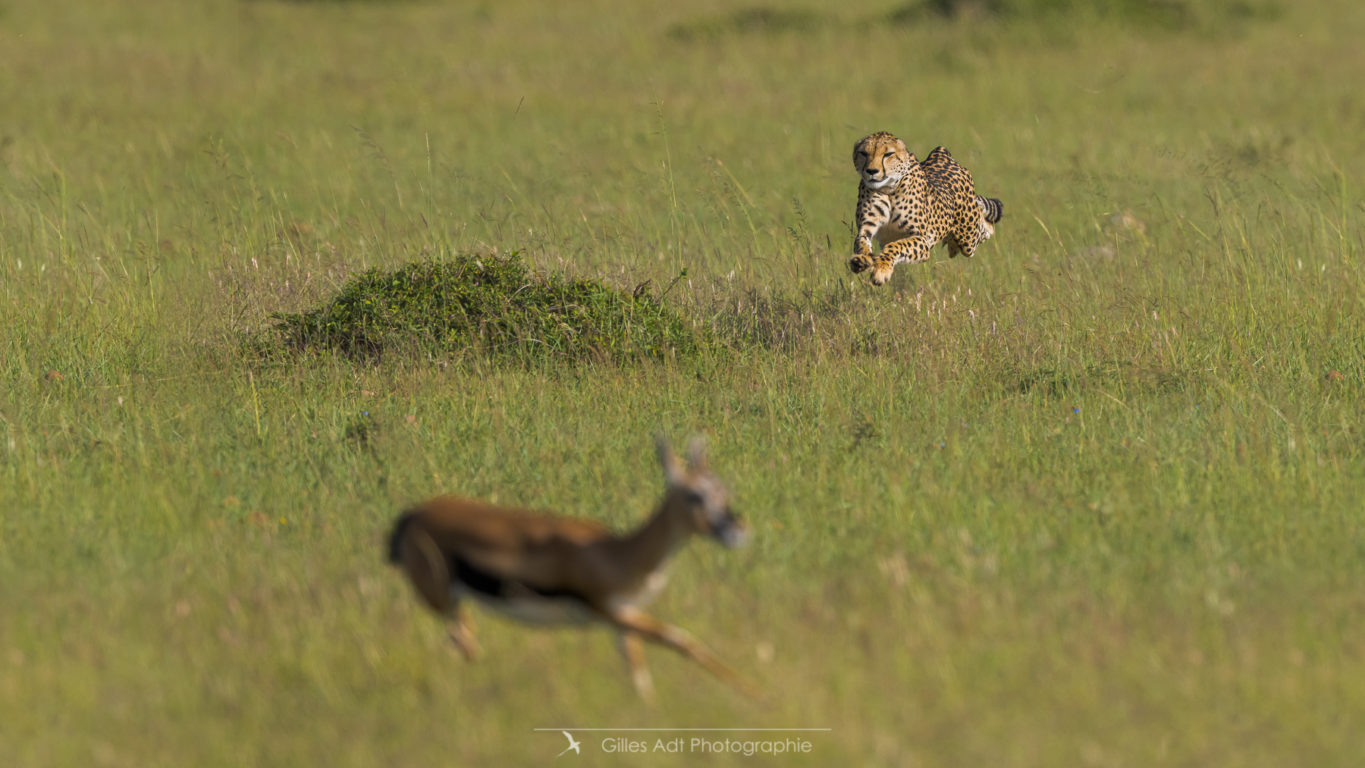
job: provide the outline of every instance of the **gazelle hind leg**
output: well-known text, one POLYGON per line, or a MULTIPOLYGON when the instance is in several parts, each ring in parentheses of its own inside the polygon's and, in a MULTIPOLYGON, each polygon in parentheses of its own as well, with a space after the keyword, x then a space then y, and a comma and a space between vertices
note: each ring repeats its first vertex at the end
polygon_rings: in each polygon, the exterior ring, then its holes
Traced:
POLYGON ((639 634, 631 631, 621 631, 618 636, 618 642, 619 648, 627 664, 635 688, 639 696, 648 704, 653 706, 656 700, 652 677, 644 660, 643 640, 639 634))
POLYGON ((411 526, 401 546, 401 563, 416 591, 433 610, 448 617, 447 631, 452 641, 466 660, 472 660, 480 651, 465 609, 453 594, 449 568, 435 543, 427 533, 411 526))

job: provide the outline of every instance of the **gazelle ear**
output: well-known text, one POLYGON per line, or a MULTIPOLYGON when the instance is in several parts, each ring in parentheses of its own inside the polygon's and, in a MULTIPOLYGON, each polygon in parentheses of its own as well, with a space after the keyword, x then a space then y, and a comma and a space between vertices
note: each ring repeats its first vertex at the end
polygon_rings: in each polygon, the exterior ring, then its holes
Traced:
POLYGON ((696 470, 706 469, 707 461, 705 453, 705 439, 700 435, 695 435, 688 441, 687 456, 688 463, 691 469, 696 470))
POLYGON ((655 439, 657 455, 667 481, 671 485, 676 485, 682 482, 684 475, 684 471, 679 460, 670 447, 665 437, 661 434, 656 434, 655 439))

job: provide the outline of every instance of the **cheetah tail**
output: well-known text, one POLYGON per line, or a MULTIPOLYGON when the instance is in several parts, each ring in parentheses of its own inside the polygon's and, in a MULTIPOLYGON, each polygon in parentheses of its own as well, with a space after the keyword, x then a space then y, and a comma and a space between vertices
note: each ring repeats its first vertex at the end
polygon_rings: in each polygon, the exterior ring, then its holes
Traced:
POLYGON ((978 197, 978 202, 983 210, 984 216, 986 221, 993 224, 999 222, 1003 215, 1003 205, 1000 199, 978 197))

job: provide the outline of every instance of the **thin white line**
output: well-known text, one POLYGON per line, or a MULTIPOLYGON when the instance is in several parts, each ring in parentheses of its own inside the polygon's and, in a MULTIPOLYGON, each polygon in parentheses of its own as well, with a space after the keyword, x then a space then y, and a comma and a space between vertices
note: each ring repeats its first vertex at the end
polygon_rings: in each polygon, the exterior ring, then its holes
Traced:
POLYGON ((532 731, 549 731, 556 734, 562 731, 790 731, 828 731, 832 728, 531 728, 532 731))

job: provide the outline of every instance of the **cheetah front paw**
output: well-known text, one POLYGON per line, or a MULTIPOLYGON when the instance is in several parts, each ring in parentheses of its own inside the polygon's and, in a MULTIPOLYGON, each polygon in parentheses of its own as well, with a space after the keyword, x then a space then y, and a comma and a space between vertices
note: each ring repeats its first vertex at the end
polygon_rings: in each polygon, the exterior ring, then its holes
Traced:
POLYGON ((872 267, 872 261, 868 256, 860 254, 856 254, 849 259, 848 266, 851 272, 856 274, 867 270, 872 267))
POLYGON ((881 286, 890 280, 892 276, 894 267, 889 264, 877 265, 874 270, 870 281, 876 286, 881 286))

